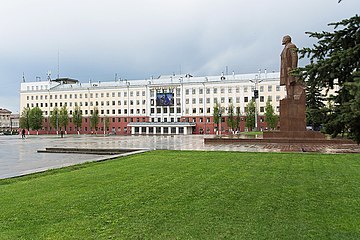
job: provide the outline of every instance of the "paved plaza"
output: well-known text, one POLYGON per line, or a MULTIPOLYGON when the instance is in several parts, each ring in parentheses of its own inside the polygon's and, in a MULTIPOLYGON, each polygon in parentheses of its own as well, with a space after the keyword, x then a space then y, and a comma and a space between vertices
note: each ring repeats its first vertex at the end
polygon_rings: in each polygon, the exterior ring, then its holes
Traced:
POLYGON ((55 135, 31 135, 26 137, 26 139, 21 139, 21 136, 0 136, 0 179, 17 176, 43 171, 49 169, 62 167, 90 161, 102 160, 105 156, 84 154, 66 154, 44 153, 37 153, 37 151, 49 147, 66 147, 89 148, 112 148, 135 149, 147 149, 192 150, 223 150, 246 151, 261 151, 261 148, 245 146, 223 145, 205 145, 203 142, 203 136, 199 135, 153 136, 104 136, 100 134, 98 135, 67 135, 62 138, 55 135))
MULTIPOLYGON (((107 158, 101 155, 77 154, 43 153, 37 153, 37 150, 41 150, 47 148, 96 148, 113 149, 117 148, 124 149, 148 149, 153 150, 157 149, 180 150, 228 151, 257 152, 297 151, 298 148, 288 145, 262 144, 241 144, 237 143, 229 144, 204 144, 204 135, 178 135, 126 136, 104 136, 100 134, 98 135, 65 135, 63 139, 55 135, 31 135, 26 137, 26 139, 21 139, 21 136, 0 136, 0 179, 24 175, 49 169, 57 168, 92 161, 98 161, 107 158)), ((331 152, 335 147, 323 145, 324 146, 304 146, 310 153, 312 150, 326 152, 331 152)), ((358 145, 347 150, 354 152, 359 151, 358 145)))

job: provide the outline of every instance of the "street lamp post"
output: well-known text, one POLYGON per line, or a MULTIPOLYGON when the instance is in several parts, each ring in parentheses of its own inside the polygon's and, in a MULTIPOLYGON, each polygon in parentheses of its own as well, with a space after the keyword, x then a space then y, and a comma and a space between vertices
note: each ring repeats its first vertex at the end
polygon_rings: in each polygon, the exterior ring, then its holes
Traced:
POLYGON ((222 119, 221 108, 219 108, 219 130, 218 128, 219 135, 221 135, 221 131, 222 127, 221 129, 222 119))
POLYGON ((257 103, 258 95, 259 93, 257 88, 259 83, 260 83, 264 80, 260 79, 261 74, 261 70, 259 70, 259 75, 255 75, 255 79, 254 80, 250 80, 250 82, 254 83, 254 96, 255 102, 254 100, 255 104, 255 131, 257 130, 258 126, 258 122, 257 117, 258 119, 257 106, 258 104, 257 103))

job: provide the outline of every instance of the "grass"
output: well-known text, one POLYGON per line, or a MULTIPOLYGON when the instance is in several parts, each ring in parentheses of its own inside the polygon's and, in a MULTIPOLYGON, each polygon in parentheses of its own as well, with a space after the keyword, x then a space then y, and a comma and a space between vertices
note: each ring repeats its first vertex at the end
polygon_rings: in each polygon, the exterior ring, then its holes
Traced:
POLYGON ((290 239, 360 239, 360 154, 329 155, 315 154, 270 153, 206 152, 182 151, 155 151, 100 163, 90 163, 28 176, 0 181, 0 239, 290 239))
POLYGON ((250 132, 241 132, 238 134, 245 135, 263 135, 263 132, 261 131, 252 131, 250 132))

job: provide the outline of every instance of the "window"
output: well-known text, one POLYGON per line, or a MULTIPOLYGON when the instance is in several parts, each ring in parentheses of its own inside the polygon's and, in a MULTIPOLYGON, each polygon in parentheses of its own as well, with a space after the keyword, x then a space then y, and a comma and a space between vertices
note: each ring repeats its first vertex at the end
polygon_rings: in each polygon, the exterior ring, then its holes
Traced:
POLYGON ((226 89, 222 88, 220 89, 221 93, 224 93, 226 91, 224 90, 226 89))
POLYGON ((203 103, 203 99, 201 97, 199 100, 199 104, 202 104, 203 103))
POLYGON ((244 102, 248 102, 248 97, 244 97, 244 102))
POLYGON ((264 102, 264 96, 260 96, 260 102, 264 102))
POLYGON ((272 85, 268 85, 268 92, 271 92, 272 90, 272 85))
POLYGON ((276 87, 276 91, 280 91, 280 85, 277 85, 276 87))
POLYGON ((203 94, 203 89, 201 87, 199 90, 199 94, 203 94))
POLYGON ((276 98, 277 103, 280 99, 280 96, 278 94, 276 97, 276 98))
POLYGON ((189 104, 189 99, 186 99, 185 102, 187 104, 189 104))
POLYGON ((264 107, 260 107, 260 112, 264 112, 264 107))
POLYGON ((193 104, 196 104, 196 98, 193 98, 192 101, 193 104))
POLYGON ((210 98, 206 98, 206 103, 210 103, 210 98))
POLYGON ((192 89, 192 94, 196 94, 196 89, 192 89))
POLYGON ((264 92, 264 86, 260 86, 260 92, 264 92))
POLYGON ((186 89, 185 91, 185 95, 189 95, 189 89, 186 89))
POLYGON ((213 91, 214 94, 218 93, 217 92, 217 88, 214 88, 213 91))
POLYGON ((244 92, 248 92, 248 87, 244 87, 244 92))
POLYGON ((210 94, 210 88, 207 88, 206 90, 206 94, 210 94))
POLYGON ((228 89, 228 93, 232 93, 232 88, 229 87, 228 89))
POLYGON ((268 96, 268 101, 272 102, 270 101, 272 101, 272 96, 268 96))

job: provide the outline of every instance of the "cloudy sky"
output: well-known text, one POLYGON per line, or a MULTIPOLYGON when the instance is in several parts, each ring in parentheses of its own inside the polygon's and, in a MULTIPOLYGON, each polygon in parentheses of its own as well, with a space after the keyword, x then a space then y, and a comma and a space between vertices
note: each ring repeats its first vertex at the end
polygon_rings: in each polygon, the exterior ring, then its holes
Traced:
MULTIPOLYGON (((334 0, 270 0, 120 0, 0 0, 0 108, 6 108, 14 112, 19 112, 19 87, 24 73, 26 81, 35 81, 38 76, 45 81, 47 72, 51 71, 53 79, 57 77, 59 61, 60 76, 79 79, 82 83, 91 79, 97 81, 112 81, 117 73, 118 78, 135 79, 144 79, 149 77, 182 72, 201 76, 219 74, 228 67, 228 72, 251 73, 263 69, 270 71, 279 71, 279 55, 282 49, 281 40, 283 35, 290 34, 295 44, 300 48, 312 45, 312 41, 304 32, 330 30, 326 24, 350 17, 358 13, 360 8, 360 0, 344 0, 339 4, 334 0)), ((302 60, 299 65, 305 65, 306 61, 302 60)))

